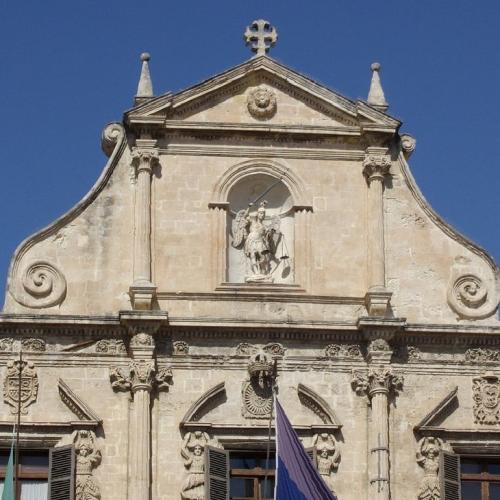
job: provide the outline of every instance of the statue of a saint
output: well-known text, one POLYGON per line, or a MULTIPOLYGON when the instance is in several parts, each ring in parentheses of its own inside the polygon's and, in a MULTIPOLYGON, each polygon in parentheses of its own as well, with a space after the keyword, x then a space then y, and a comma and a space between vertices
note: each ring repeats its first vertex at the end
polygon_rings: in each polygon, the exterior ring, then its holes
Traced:
POLYGON ((267 202, 263 201, 260 204, 255 214, 250 214, 250 210, 254 204, 249 204, 248 208, 237 213, 232 226, 233 240, 231 245, 235 248, 239 248, 243 247, 244 254, 247 260, 247 275, 245 279, 246 282, 273 282, 271 267, 271 263, 276 260, 276 249, 281 236, 280 227, 280 220, 279 216, 272 217, 269 225, 265 224, 266 212, 266 206, 267 202))

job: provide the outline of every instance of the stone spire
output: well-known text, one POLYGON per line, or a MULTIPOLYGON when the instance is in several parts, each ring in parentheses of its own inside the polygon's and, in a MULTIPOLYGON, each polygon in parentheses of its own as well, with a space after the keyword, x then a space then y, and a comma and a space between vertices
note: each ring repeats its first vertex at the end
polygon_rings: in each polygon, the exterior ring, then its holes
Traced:
POLYGON ((386 111, 389 107, 384 94, 381 83, 379 73, 381 66, 380 64, 375 62, 371 66, 372 76, 368 98, 367 100, 368 104, 381 111, 386 111))
POLYGON ((135 97, 135 104, 139 104, 153 97, 153 87, 149 67, 150 54, 145 52, 141 54, 142 67, 141 72, 140 79, 138 84, 137 93, 135 97))

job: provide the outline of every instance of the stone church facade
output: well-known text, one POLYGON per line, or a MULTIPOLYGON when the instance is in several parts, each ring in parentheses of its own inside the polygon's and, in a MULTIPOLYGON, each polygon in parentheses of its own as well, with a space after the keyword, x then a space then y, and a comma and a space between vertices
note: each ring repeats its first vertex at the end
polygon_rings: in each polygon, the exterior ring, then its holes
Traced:
POLYGON ((265 462, 273 379, 286 412, 323 477, 341 500, 459 499, 478 486, 494 499, 496 456, 500 456, 500 323, 498 318, 499 272, 491 256, 442 220, 425 201, 407 165, 416 140, 399 132, 401 123, 388 113, 377 64, 372 65, 372 82, 367 102, 348 99, 272 59, 267 53, 277 34, 265 21, 255 21, 245 35, 255 57, 184 91, 153 96, 148 54, 142 56, 142 71, 135 103, 120 122, 105 126, 101 144, 108 161, 91 192, 66 214, 19 245, 11 261, 4 308, 0 318, 0 352, 3 401, 0 405, 0 447, 9 449, 15 415, 21 414, 20 443, 27 456, 51 452, 50 479, 52 496, 67 478, 78 500, 141 500, 269 498, 274 478, 273 467, 265 462), (59 481, 54 469, 58 449, 69 453, 70 475, 59 481))

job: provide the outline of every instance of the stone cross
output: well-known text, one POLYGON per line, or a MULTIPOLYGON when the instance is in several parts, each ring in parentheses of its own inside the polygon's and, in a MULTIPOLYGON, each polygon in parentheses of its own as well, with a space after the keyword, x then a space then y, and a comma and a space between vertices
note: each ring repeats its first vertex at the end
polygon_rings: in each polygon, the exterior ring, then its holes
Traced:
POLYGON ((261 19, 255 21, 245 30, 244 37, 247 45, 251 44, 251 50, 256 53, 255 57, 266 55, 271 46, 275 45, 278 37, 277 33, 274 27, 272 27, 268 21, 261 19))

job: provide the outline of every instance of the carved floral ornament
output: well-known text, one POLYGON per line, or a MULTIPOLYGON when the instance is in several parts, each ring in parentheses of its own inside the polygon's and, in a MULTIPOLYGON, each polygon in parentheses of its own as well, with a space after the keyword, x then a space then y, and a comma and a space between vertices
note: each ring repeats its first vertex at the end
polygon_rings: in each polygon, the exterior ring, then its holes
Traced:
POLYGON ((356 344, 329 344, 325 349, 325 356, 329 358, 342 358, 361 359, 363 358, 360 346, 356 344))
POLYGON ((500 424, 500 386, 499 377, 495 375, 491 372, 487 372, 485 375, 473 378, 473 399, 474 403, 473 410, 475 423, 490 425, 500 424))
POLYGON ((255 345, 251 344, 244 342, 246 343, 240 343, 236 348, 236 355, 241 355, 248 356, 253 355, 257 353, 261 350, 266 353, 274 357, 281 357, 285 355, 285 349, 282 344, 275 342, 271 342, 263 346, 255 345))
POLYGON ((247 108, 251 116, 257 119, 268 119, 275 115, 277 108, 277 103, 276 96, 274 91, 265 86, 261 85, 261 86, 251 89, 247 96, 247 108))
POLYGON ((386 154, 386 150, 383 148, 370 147, 372 148, 368 148, 363 163, 363 172, 369 182, 376 180, 383 181, 385 175, 389 172, 391 165, 391 159, 390 155, 386 154))

